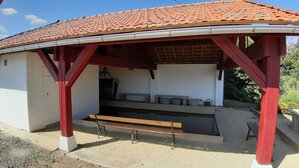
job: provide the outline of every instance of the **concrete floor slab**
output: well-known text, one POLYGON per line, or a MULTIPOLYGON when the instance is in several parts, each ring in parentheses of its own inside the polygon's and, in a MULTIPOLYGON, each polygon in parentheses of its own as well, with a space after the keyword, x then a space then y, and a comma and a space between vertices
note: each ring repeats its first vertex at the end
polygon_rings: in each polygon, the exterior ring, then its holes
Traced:
MULTIPOLYGON (((74 134, 78 143, 78 149, 68 154, 69 156, 101 165, 107 167, 127 167, 131 168, 140 167, 167 167, 174 167, 178 168, 182 167, 195 168, 201 167, 210 168, 218 167, 231 168, 250 167, 255 158, 256 142, 256 138, 250 138, 247 142, 245 139, 247 131, 246 121, 253 120, 255 116, 247 109, 217 108, 220 119, 223 118, 221 125, 224 129, 223 133, 224 143, 209 143, 201 141, 196 141, 190 142, 178 141, 176 148, 172 150, 170 145, 171 137, 161 135, 156 135, 140 134, 140 141, 132 144, 130 140, 130 132, 108 129, 108 136, 98 139, 96 125, 89 127, 88 124, 84 126, 79 126, 74 123, 74 134)), ((282 167, 293 168, 298 167, 298 161, 299 155, 297 151, 288 145, 278 137, 276 136, 272 167, 282 167)), ((27 133, 31 135, 35 134, 49 137, 49 139, 56 139, 57 144, 60 135, 59 126, 55 125, 46 129, 36 133, 27 133)))

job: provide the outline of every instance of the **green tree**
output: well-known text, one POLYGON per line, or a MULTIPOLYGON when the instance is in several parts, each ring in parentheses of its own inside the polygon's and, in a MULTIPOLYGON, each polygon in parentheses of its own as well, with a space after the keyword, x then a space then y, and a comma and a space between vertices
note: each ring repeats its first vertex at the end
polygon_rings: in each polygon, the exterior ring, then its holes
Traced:
POLYGON ((297 43, 288 45, 288 52, 286 56, 282 58, 281 67, 280 92, 280 100, 279 104, 281 109, 284 110, 292 108, 299 108, 299 40, 297 43))
POLYGON ((245 102, 253 102, 258 103, 261 97, 260 89, 259 88, 249 77, 241 68, 235 68, 235 69, 228 71, 225 72, 224 91, 224 98, 226 99, 237 100, 245 102))
MULTIPOLYGON (((299 108, 299 39, 298 42, 293 44, 288 44, 288 50, 287 55, 282 58, 281 64, 280 87, 280 100, 279 104, 281 109, 284 110, 292 108, 299 108)), ((259 88, 239 67, 230 71, 226 71, 225 75, 224 88, 224 95, 225 99, 230 99, 248 102, 254 102, 258 103, 260 101, 261 95, 259 88)))

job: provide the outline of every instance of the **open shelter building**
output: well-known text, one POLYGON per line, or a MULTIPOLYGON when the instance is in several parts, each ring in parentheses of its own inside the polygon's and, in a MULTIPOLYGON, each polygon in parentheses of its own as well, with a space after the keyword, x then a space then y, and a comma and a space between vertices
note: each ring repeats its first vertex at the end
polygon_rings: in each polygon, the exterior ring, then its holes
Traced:
MULTIPOLYGON (((91 113, 99 113, 99 72, 102 67, 108 67, 120 80, 120 91, 125 92, 160 94, 184 94, 196 98, 211 99, 216 107, 223 105, 223 70, 241 67, 260 88, 262 92, 261 108, 259 127, 259 135, 256 153, 256 158, 251 167, 271 166, 271 160, 275 133, 279 93, 280 60, 286 53, 286 36, 299 36, 299 13, 277 7, 246 0, 234 0, 197 3, 163 7, 133 10, 78 18, 70 20, 60 21, 0 40, 0 98, 1 102, 0 121, 12 126, 29 131, 34 131, 42 128, 56 121, 60 121, 61 136, 59 148, 69 152, 78 147, 73 133, 72 118, 84 119, 91 113), (249 38, 252 44, 247 43, 249 38)), ((152 103, 155 97, 150 97, 152 103)))

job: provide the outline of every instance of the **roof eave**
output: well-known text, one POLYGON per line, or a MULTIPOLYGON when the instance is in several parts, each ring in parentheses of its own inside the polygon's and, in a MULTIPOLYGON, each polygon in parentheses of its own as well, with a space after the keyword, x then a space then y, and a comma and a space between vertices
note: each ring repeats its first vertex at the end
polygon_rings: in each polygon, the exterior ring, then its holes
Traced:
POLYGON ((67 39, 57 40, 50 41, 32 44, 2 49, 0 49, 0 54, 5 54, 32 50, 44 48, 48 48, 52 47, 73 45, 93 43, 101 43, 110 42, 138 40, 146 39, 165 38, 177 37, 196 36, 228 34, 286 34, 290 34, 299 35, 299 26, 291 25, 280 25, 258 24, 251 24, 247 25, 239 25, 217 26, 210 26, 200 27, 184 28, 168 29, 160 30, 144 31, 127 33, 123 33, 107 35, 92 36, 67 39))

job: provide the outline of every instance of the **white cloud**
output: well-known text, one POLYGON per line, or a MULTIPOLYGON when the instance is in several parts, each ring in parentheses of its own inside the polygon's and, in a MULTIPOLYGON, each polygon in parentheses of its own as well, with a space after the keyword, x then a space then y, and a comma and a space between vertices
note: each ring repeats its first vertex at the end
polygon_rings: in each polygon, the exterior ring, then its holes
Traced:
POLYGON ((4 26, 0 25, 0 34, 2 32, 6 32, 6 30, 4 26))
POLYGON ((4 34, 0 34, 0 40, 9 36, 9 35, 4 34))
POLYGON ((25 15, 25 18, 31 22, 33 24, 43 24, 47 23, 47 21, 43 19, 36 17, 38 16, 32 15, 25 15))
POLYGON ((4 15, 12 15, 18 13, 15 9, 11 8, 3 8, 2 10, 1 8, 1 13, 4 15))

